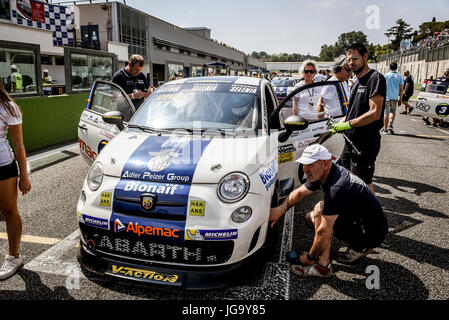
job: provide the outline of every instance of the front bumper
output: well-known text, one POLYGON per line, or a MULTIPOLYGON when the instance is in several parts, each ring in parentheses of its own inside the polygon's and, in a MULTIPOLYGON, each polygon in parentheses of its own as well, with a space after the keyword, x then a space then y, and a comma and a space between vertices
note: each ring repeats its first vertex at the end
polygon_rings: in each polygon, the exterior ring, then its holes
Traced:
POLYGON ((143 261, 137 263, 131 260, 106 254, 99 253, 91 250, 81 241, 77 256, 80 265, 87 269, 87 270, 96 274, 113 276, 154 284, 175 286, 190 290, 212 289, 225 287, 233 285, 244 280, 248 280, 248 276, 254 276, 260 273, 264 264, 264 247, 251 255, 246 259, 233 264, 216 267, 197 267, 170 265, 165 265, 154 263, 147 263, 143 261))

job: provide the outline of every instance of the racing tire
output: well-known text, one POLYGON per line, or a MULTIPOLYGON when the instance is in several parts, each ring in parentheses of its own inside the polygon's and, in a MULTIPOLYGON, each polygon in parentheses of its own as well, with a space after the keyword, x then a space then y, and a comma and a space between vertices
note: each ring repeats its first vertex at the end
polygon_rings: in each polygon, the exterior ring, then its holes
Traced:
MULTIPOLYGON (((279 237, 280 228, 279 226, 282 221, 282 217, 271 229, 271 223, 268 221, 267 229, 266 238, 264 246, 264 249, 266 253, 267 260, 271 258, 276 252, 277 244, 279 237)), ((274 208, 280 205, 279 199, 278 190, 279 189, 275 188, 271 202, 271 204, 270 208, 274 208)))

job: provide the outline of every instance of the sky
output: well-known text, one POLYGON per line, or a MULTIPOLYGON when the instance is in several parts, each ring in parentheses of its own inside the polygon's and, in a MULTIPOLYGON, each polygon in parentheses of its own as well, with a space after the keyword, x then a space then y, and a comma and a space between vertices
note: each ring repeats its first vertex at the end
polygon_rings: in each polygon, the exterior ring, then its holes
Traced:
POLYGON ((206 27, 211 29, 211 38, 247 53, 264 51, 269 54, 284 53, 294 53, 318 55, 323 44, 334 45, 340 34, 352 31, 361 31, 366 34, 369 42, 376 44, 385 44, 389 41, 384 34, 388 28, 394 26, 396 21, 401 18, 416 30, 422 22, 431 21, 434 16, 438 22, 449 20, 449 0, 370 0, 228 0, 224 1, 206 0, 126 0, 126 4, 148 14, 180 27, 206 27))

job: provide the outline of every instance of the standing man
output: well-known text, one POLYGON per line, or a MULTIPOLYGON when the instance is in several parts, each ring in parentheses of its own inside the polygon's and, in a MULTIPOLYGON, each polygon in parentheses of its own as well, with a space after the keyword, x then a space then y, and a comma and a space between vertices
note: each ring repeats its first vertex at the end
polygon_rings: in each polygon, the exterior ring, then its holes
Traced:
POLYGON ((333 125, 332 129, 333 133, 343 131, 347 131, 347 135, 361 153, 361 156, 355 152, 347 141, 345 141, 345 146, 341 155, 340 162, 343 166, 358 176, 374 191, 372 180, 375 168, 375 161, 380 149, 380 143, 381 139, 379 131, 383 125, 383 116, 385 104, 386 90, 386 82, 384 76, 378 72, 368 67, 368 54, 366 46, 360 43, 354 43, 347 50, 346 55, 351 70, 355 73, 357 80, 351 88, 351 92, 348 115, 339 122, 333 125))
POLYGON ((396 108, 402 104, 403 81, 402 76, 398 74, 397 69, 397 63, 393 61, 390 65, 390 72, 386 73, 384 76, 386 80, 387 87, 386 94, 386 99, 384 121, 384 127, 381 133, 388 134, 394 134, 393 127, 394 119, 395 121, 396 108))
POLYGON ((44 69, 43 72, 42 80, 43 90, 43 94, 47 96, 51 95, 52 90, 51 86, 52 80, 50 75, 49 77, 49 73, 47 69, 44 69))
POLYGON ((149 86, 145 75, 142 71, 144 66, 144 58, 139 55, 135 54, 130 56, 128 64, 123 68, 115 73, 111 81, 122 87, 126 93, 133 103, 136 110, 143 102, 152 92, 154 88, 149 86))
POLYGON ((332 157, 326 148, 318 144, 314 144, 305 149, 301 157, 297 161, 303 164, 304 172, 307 176, 307 182, 289 194, 288 198, 279 206, 270 210, 270 217, 271 227, 283 216, 288 209, 315 191, 321 188, 324 193, 324 200, 317 203, 312 211, 306 217, 307 222, 314 227, 315 234, 312 246, 308 252, 303 252, 299 258, 298 264, 292 264, 289 269, 297 275, 304 276, 331 277, 332 273, 332 268, 330 256, 332 239, 334 235, 341 240, 349 242, 349 246, 345 253, 340 255, 336 260, 342 263, 352 263, 372 252, 372 248, 379 246, 385 238, 388 232, 388 222, 379 202, 368 186, 359 178, 343 167, 332 163, 332 157))
POLYGON ((16 65, 11 65, 11 92, 14 93, 23 92, 23 79, 21 74, 19 73, 16 65))
MULTIPOLYGON (((350 77, 352 73, 348 63, 345 55, 342 55, 334 61, 333 71, 334 75, 330 77, 327 81, 340 81, 339 85, 341 89, 343 105, 344 109, 344 114, 346 115, 348 111, 349 100, 350 94, 349 87, 347 82, 350 77)), ((318 118, 321 119, 325 116, 327 117, 332 116, 338 116, 342 114, 340 102, 336 88, 333 86, 324 86, 321 91, 320 99, 319 97, 317 105, 318 118), (321 114, 325 111, 325 115, 321 114)))
POLYGON ((403 75, 404 75, 405 79, 404 80, 404 89, 402 93, 402 101, 404 105, 404 111, 400 113, 403 114, 410 114, 414 108, 414 107, 410 106, 408 102, 410 97, 413 95, 414 91, 414 80, 412 76, 410 75, 409 70, 406 70, 403 75))

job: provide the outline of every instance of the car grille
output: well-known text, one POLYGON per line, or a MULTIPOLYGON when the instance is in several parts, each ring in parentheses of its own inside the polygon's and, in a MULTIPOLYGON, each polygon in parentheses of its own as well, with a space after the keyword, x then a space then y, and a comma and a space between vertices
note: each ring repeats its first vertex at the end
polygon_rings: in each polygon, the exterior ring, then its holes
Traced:
POLYGON ((112 254, 130 258, 140 259, 148 261, 178 263, 194 265, 205 265, 222 264, 229 260, 233 252, 234 244, 233 240, 227 241, 186 241, 183 243, 170 243, 159 241, 139 238, 135 236, 123 234, 88 226, 80 222, 80 228, 83 238, 86 242, 89 248, 101 253, 112 254))

